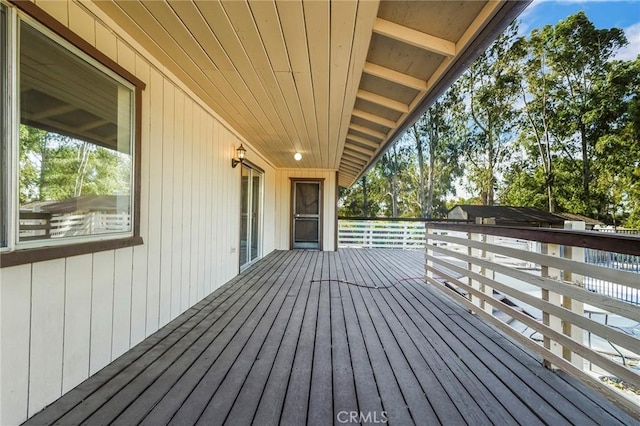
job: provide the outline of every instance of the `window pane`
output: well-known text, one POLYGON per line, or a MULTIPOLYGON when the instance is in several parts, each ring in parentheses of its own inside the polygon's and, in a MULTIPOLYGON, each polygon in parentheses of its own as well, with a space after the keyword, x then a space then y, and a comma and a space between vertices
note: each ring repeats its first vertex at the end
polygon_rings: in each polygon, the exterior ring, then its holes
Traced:
POLYGON ((133 97, 130 89, 88 63, 23 21, 20 30, 20 97, 19 162, 20 241, 37 240, 114 233, 130 232, 132 207, 132 129, 131 116, 133 97))
POLYGON ((8 24, 7 9, 5 5, 0 4, 0 90, 1 98, 3 103, 0 115, 0 136, 1 140, 0 145, 0 247, 7 247, 7 219, 6 215, 8 204, 8 188, 7 183, 8 163, 7 158, 9 134, 7 124, 8 122, 7 115, 10 109, 8 93, 8 79, 9 75, 8 70, 8 24))

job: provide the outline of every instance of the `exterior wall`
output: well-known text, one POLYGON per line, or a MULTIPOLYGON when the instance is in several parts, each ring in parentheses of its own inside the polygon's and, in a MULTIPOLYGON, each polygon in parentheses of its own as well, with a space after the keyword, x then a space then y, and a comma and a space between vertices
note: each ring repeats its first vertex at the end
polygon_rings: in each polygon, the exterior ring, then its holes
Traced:
POLYGON ((90 3, 82 7, 75 3, 42 1, 38 5, 146 83, 142 101, 141 235, 145 243, 139 246, 0 269, 1 374, 0 425, 19 424, 163 326, 237 274, 239 269, 240 168, 231 169, 230 161, 242 141, 248 149, 247 158, 265 171, 263 255, 276 248, 276 170, 178 81, 104 16, 97 20, 85 8, 94 8, 90 3))
POLYGON ((291 218, 291 178, 324 178, 323 217, 323 225, 322 246, 324 251, 334 251, 335 247, 336 220, 336 171, 332 170, 291 170, 280 169, 276 171, 275 198, 276 196, 275 210, 276 224, 275 228, 276 244, 276 249, 286 250, 290 250, 291 218))

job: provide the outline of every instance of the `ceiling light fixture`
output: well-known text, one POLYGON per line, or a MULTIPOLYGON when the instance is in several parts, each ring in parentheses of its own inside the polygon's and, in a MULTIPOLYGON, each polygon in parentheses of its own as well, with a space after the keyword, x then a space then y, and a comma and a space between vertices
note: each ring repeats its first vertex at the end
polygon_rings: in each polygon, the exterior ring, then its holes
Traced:
POLYGON ((300 152, 296 152, 294 155, 294 159, 297 161, 300 161, 302 158, 302 154, 300 152))

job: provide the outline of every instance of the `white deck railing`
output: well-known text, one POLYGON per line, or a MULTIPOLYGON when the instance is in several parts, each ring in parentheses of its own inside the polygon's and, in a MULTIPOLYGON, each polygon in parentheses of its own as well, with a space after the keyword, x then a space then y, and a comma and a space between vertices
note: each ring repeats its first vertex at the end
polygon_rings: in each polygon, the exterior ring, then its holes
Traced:
POLYGON ((426 244, 424 223, 419 221, 391 221, 369 220, 339 220, 338 237, 339 247, 346 248, 383 248, 406 249, 424 249, 426 244))
POLYGON ((547 367, 563 369, 603 392, 636 416, 640 416, 640 306, 631 302, 640 293, 640 272, 610 265, 585 263, 585 250, 599 250, 618 254, 617 258, 637 258, 640 254, 640 236, 603 233, 592 231, 510 227, 442 222, 416 222, 344 221, 339 222, 339 247, 426 248, 426 282, 441 290, 539 354, 547 367), (607 282, 612 291, 588 286, 594 282, 607 282), (417 237, 422 228, 426 238, 423 242, 417 237))

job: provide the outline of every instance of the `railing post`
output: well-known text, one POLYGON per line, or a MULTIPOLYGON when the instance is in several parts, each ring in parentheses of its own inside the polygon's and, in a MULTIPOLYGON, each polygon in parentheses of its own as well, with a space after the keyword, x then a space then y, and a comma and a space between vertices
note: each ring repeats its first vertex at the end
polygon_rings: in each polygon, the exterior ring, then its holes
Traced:
MULTIPOLYGON (((435 241, 429 238, 430 234, 430 228, 427 222, 424 223, 425 231, 425 246, 426 252, 428 256, 434 256, 434 251, 430 249, 431 244, 435 241)), ((433 267, 433 261, 428 258, 426 262, 426 267, 425 269, 426 277, 433 278, 433 273, 427 268, 433 267)), ((425 282, 429 283, 426 279, 425 282)))
MULTIPOLYGON (((560 318, 552 315, 543 310, 543 323, 549 327, 556 331, 561 332, 563 327, 562 322, 560 318)), ((560 294, 544 289, 542 289, 542 299, 550 303, 560 306, 562 305, 562 298, 560 294)), ((561 280, 560 270, 546 265, 541 265, 541 276, 559 281, 561 280)), ((558 343, 544 335, 544 347, 559 356, 563 356, 563 347, 558 343)), ((560 257, 560 244, 542 243, 542 254, 556 257, 560 257)), ((553 368, 552 363, 545 359, 542 364, 549 369, 553 368)))
MULTIPOLYGON (((472 257, 476 257, 481 258, 483 254, 482 250, 468 247, 468 255, 472 257)), ((470 301, 475 305, 482 309, 484 304, 478 297, 471 294, 470 297, 470 301)), ((477 281, 469 277, 468 279, 468 283, 473 289, 480 290, 482 285, 477 281)), ((469 232, 468 239, 475 241, 482 241, 484 235, 469 232)), ((481 267, 477 265, 472 263, 468 263, 467 269, 473 272, 482 273, 481 267)), ((475 223, 478 224, 483 224, 483 218, 477 216, 475 223)))
MULTIPOLYGON (((493 298, 493 288, 481 283, 480 286, 480 290, 484 293, 487 298, 493 298)), ((489 303, 482 301, 480 307, 486 312, 493 315, 493 306, 489 303)), ((483 248, 482 253, 482 258, 492 262, 494 261, 494 254, 491 252, 487 252, 487 250, 483 248)), ((495 236, 491 235, 484 233, 486 234, 482 234, 482 241, 486 244, 493 244, 495 236)), ((488 278, 493 279, 493 272, 483 266, 481 269, 481 274, 488 278)), ((486 218, 481 221, 485 225, 495 225, 495 218, 486 218)))
MULTIPOLYGON (((584 334, 582 329, 568 322, 563 321, 563 333, 581 344, 584 344, 584 334)), ((564 257, 573 260, 581 262, 585 262, 585 249, 581 247, 564 246, 564 257)), ((563 296, 563 307, 579 315, 584 316, 584 303, 579 301, 574 300, 566 296, 563 296)), ((563 351, 563 357, 582 370, 584 366, 584 361, 582 357, 565 348, 563 351)), ((584 287, 584 277, 569 271, 564 271, 564 280, 580 287, 584 287)), ((577 230, 585 230, 585 222, 575 221, 565 221, 564 229, 577 230)))

